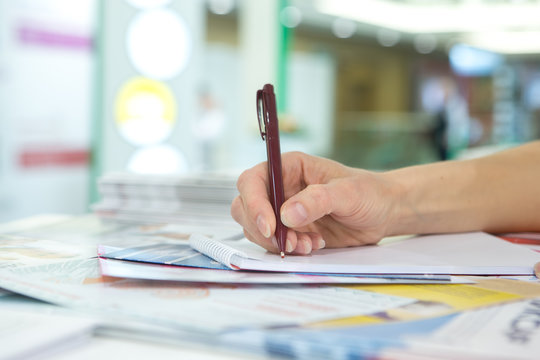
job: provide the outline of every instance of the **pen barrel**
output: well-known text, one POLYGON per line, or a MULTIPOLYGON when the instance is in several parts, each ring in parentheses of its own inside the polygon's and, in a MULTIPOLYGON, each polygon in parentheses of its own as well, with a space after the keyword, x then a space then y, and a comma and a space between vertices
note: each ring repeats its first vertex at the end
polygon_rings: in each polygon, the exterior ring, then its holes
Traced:
POLYGON ((279 138, 276 128, 276 133, 273 138, 270 134, 274 131, 267 131, 267 139, 266 139, 268 159, 269 187, 269 194, 273 207, 276 220, 276 229, 275 233, 278 244, 281 251, 285 251, 285 245, 287 230, 286 226, 281 222, 280 213, 281 207, 285 200, 284 195, 281 160, 281 155, 279 143, 279 138))
POLYGON ((280 252, 285 252, 285 244, 287 232, 287 227, 281 222, 280 213, 281 207, 285 200, 283 183, 281 157, 281 153, 279 135, 279 127, 277 114, 275 97, 272 86, 268 84, 263 87, 263 92, 265 96, 267 113, 265 127, 265 137, 267 150, 269 182, 269 194, 273 207, 276 220, 276 229, 275 234, 278 244, 280 252))

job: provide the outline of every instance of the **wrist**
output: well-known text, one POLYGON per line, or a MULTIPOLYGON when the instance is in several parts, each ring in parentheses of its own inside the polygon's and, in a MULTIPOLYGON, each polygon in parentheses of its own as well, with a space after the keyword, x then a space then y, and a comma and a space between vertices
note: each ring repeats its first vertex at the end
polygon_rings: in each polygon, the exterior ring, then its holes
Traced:
POLYGON ((412 206, 410 198, 410 193, 412 190, 409 181, 405 181, 404 177, 392 172, 383 173, 383 176, 389 185, 390 193, 389 219, 385 236, 391 236, 411 234, 416 233, 412 230, 414 222, 416 224, 418 216, 414 206, 412 206))

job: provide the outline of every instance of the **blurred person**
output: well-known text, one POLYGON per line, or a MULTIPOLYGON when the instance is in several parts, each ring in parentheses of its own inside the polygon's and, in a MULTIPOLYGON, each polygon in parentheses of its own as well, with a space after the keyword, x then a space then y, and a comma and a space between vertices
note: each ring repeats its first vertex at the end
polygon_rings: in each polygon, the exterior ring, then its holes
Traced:
POLYGON ((423 86, 422 99, 422 105, 425 110, 434 114, 434 123, 430 133, 435 149, 440 160, 445 160, 453 158, 469 145, 477 142, 481 139, 483 132, 482 126, 477 120, 470 117, 467 101, 460 92, 459 88, 454 79, 448 76, 443 76, 429 79, 423 86))
MULTIPOLYGON (((286 153, 282 155, 283 178, 286 200, 280 210, 281 221, 289 228, 286 243, 286 252, 290 254, 305 255, 322 248, 338 248, 374 244, 385 237, 397 235, 478 231, 494 233, 521 232, 540 232, 540 164, 540 141, 536 141, 480 158, 456 161, 446 161, 407 167, 385 172, 375 172, 349 167, 334 161, 297 152, 286 153)), ((241 173, 237 183, 239 195, 232 203, 231 214, 236 221, 243 226, 245 235, 248 239, 272 252, 278 251, 274 235, 276 220, 268 197, 267 164, 263 162, 241 173)), ((536 264, 535 273, 540 276, 540 264, 536 264)))

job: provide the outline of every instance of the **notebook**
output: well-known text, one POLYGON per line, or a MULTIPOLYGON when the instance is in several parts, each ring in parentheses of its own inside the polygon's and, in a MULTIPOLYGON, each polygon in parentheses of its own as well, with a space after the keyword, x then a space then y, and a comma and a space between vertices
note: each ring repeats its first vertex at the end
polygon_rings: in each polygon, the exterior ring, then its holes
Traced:
POLYGON ((350 248, 316 250, 312 255, 304 256, 287 255, 284 259, 277 255, 269 252, 245 239, 233 241, 219 241, 194 233, 190 238, 191 247, 230 268, 240 270, 331 274, 415 274, 419 275, 432 274, 467 275, 534 275, 533 267, 536 262, 540 262, 540 253, 524 248, 483 232, 464 233, 418 236, 373 245, 350 248))

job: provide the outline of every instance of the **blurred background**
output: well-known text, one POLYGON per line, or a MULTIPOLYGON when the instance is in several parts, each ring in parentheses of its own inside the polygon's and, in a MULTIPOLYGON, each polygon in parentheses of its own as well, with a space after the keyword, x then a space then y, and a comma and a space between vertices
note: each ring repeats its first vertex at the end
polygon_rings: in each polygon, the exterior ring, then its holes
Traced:
POLYGON ((255 91, 267 82, 275 84, 282 137, 282 151, 298 150, 335 159, 348 165, 379 170, 449 159, 473 157, 539 138, 540 127, 540 0, 115 0, 0 0, 0 222, 41 213, 84 214, 97 199, 96 180, 106 172, 125 171, 148 174, 180 174, 210 172, 235 174, 266 159, 264 142, 260 138, 256 118, 255 91))

